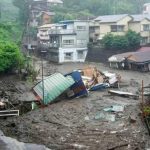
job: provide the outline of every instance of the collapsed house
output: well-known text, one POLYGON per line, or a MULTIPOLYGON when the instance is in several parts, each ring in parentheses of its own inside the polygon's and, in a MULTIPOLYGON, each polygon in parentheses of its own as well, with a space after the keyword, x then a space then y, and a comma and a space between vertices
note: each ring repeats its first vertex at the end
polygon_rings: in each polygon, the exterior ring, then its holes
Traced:
POLYGON ((108 59, 110 66, 110 67, 120 69, 126 69, 140 71, 144 72, 146 71, 150 71, 150 47, 145 49, 141 48, 139 51, 133 52, 129 52, 116 55, 114 55, 109 58, 108 59))
POLYGON ((39 101, 44 105, 48 105, 48 104, 56 101, 61 95, 65 95, 68 98, 75 98, 79 97, 88 96, 89 95, 89 91, 93 91, 102 90, 114 86, 118 85, 118 82, 120 82, 120 76, 114 73, 106 72, 108 71, 103 72, 99 71, 96 67, 86 67, 88 68, 76 70, 71 72, 64 75, 60 73, 56 73, 50 76, 46 77, 35 85, 33 88, 33 93, 35 96, 37 101, 39 101))

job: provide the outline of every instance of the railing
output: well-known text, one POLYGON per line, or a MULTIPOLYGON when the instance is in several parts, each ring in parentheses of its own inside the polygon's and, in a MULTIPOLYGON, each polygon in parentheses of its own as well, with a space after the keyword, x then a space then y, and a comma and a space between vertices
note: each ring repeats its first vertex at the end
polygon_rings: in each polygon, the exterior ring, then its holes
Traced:
POLYGON ((50 31, 49 29, 49 34, 75 34, 75 31, 72 29, 51 29, 50 31))

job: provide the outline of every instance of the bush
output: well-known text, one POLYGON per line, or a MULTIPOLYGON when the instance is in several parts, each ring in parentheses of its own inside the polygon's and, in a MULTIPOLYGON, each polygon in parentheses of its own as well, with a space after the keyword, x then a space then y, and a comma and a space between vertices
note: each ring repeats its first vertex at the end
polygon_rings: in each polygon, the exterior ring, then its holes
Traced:
POLYGON ((129 46, 127 46, 131 49, 135 49, 134 50, 138 48, 139 48, 140 44, 141 38, 140 34, 135 32, 131 30, 129 30, 126 34, 125 36, 127 37, 129 44, 129 46))
POLYGON ((128 44, 128 39, 124 36, 114 36, 112 42, 112 49, 123 50, 128 49, 129 43, 128 44))
POLYGON ((139 34, 133 31, 129 30, 124 36, 115 35, 109 34, 105 35, 102 40, 103 47, 106 49, 117 50, 134 50, 140 47, 140 42, 141 38, 139 34))
POLYGON ((5 72, 13 69, 16 68, 21 67, 19 66, 23 65, 23 57, 17 45, 13 43, 9 42, 4 42, 0 41, 0 72, 5 72))

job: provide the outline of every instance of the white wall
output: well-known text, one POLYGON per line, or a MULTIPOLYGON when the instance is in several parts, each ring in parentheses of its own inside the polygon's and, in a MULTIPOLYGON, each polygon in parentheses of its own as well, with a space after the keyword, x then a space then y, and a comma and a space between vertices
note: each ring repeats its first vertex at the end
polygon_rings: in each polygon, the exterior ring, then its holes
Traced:
POLYGON ((83 48, 85 49, 70 48, 64 48, 66 49, 62 48, 59 48, 59 63, 68 62, 84 62, 87 54, 87 49, 83 48), (72 53, 73 55, 72 60, 65 60, 65 53, 72 53), (81 52, 83 49, 84 53, 83 51, 84 57, 83 59, 78 59, 78 53, 79 49, 81 52))

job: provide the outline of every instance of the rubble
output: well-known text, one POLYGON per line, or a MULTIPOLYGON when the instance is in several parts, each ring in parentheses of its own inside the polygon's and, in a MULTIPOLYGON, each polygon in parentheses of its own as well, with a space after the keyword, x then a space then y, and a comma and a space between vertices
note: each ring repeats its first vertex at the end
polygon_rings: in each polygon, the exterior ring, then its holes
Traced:
MULTIPOLYGON (((60 101, 56 103, 51 104, 38 109, 33 110, 23 114, 18 117, 11 117, 0 121, 0 128, 6 135, 17 139, 21 142, 28 143, 36 143, 44 145, 50 149, 94 149, 92 150, 100 149, 104 150, 113 149, 130 149, 128 150, 137 149, 145 149, 150 146, 148 140, 149 140, 148 136, 147 131, 143 125, 139 116, 137 115, 141 112, 139 109, 139 104, 141 101, 136 101, 131 97, 119 97, 116 95, 108 95, 107 89, 98 91, 88 91, 90 87, 83 89, 89 92, 87 97, 85 97, 74 95, 68 98, 67 91, 74 85, 72 85, 59 97, 60 101), (136 120, 135 124, 129 123, 128 119, 131 115, 135 116, 136 120)), ((24 94, 27 89, 19 86, 16 87, 22 92, 18 92, 16 88, 11 89, 11 92, 8 92, 6 87, 5 91, 14 101, 15 107, 18 102, 23 100, 22 96, 27 97, 30 99, 27 107, 27 103, 23 103, 28 109, 33 103, 33 108, 35 108, 34 102, 37 104, 37 101, 34 101, 30 98, 24 94)), ((121 76, 121 80, 123 79, 125 83, 129 82, 131 77, 135 76, 136 83, 142 78, 146 81, 150 80, 149 79, 149 74, 146 74, 142 77, 140 73, 134 74, 132 72, 118 71, 114 71, 121 76)), ((80 68, 86 68, 84 64, 84 65, 72 63, 74 64, 70 64, 58 65, 57 67, 59 71, 65 77, 68 71, 70 75, 71 74, 76 71, 72 71, 77 65, 79 69, 80 68)), ((120 91, 128 91, 131 93, 135 93, 137 89, 135 85, 134 89, 132 84, 125 87, 122 87, 119 80, 120 91)), ((97 69, 104 70, 110 70, 107 72, 114 72, 112 70, 105 66, 97 64, 97 69)), ((103 78, 103 83, 107 83, 110 84, 108 80, 102 72, 100 71, 103 78)), ((90 77, 82 76, 81 70, 77 72, 81 73, 82 81, 86 80, 90 80, 90 77)), ((72 88, 74 92, 73 95, 77 91, 72 88)), ((54 101, 58 99, 54 97, 54 101)), ((112 86, 109 87, 109 91, 112 86)))
POLYGON ((133 97, 137 98, 138 96, 138 95, 128 92, 121 91, 113 90, 109 90, 108 93, 115 95, 126 97, 133 97))

